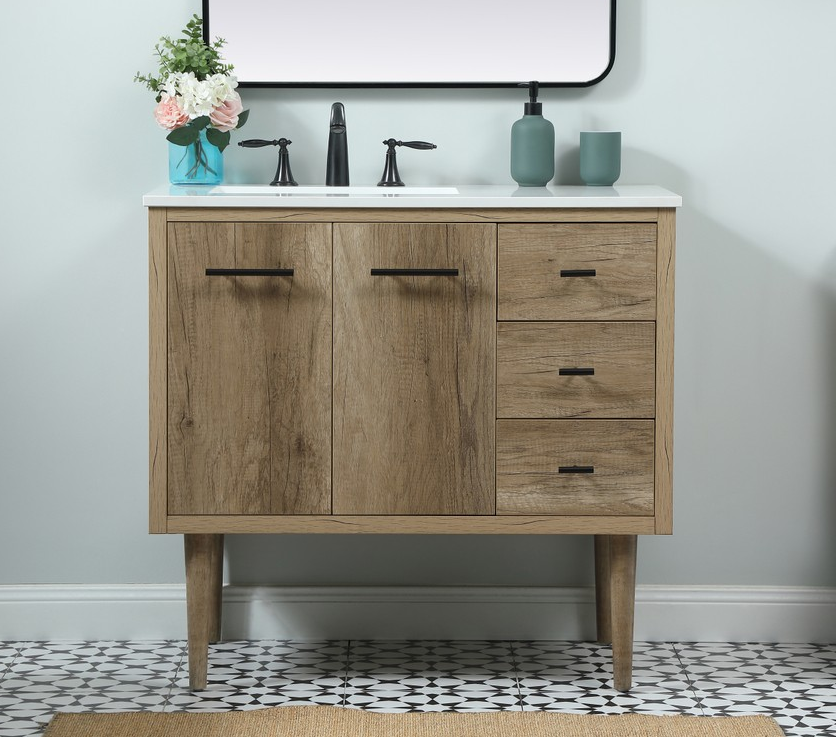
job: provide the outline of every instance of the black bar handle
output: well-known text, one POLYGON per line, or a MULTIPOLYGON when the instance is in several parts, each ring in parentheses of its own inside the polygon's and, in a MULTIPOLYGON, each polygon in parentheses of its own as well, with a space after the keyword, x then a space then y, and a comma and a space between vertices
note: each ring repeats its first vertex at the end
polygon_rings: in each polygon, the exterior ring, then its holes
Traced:
POLYGON ((594 474, 594 466, 560 466, 558 470, 559 474, 594 474))
POLYGON ((588 367, 584 367, 580 368, 559 368, 559 376, 589 376, 594 375, 595 371, 594 368, 588 367))
POLYGON ((371 276, 459 276, 459 270, 455 268, 372 268, 370 272, 371 276))
POLYGON ((294 269, 265 269, 243 268, 238 269, 232 268, 208 268, 204 271, 206 276, 288 276, 292 277, 294 274, 294 269))
POLYGON ((596 277, 596 269, 560 269, 560 277, 596 277))

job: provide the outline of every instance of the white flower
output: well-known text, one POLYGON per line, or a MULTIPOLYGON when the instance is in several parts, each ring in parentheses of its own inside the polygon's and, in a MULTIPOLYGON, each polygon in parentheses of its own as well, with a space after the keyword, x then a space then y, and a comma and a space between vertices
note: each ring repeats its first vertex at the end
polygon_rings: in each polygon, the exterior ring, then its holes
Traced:
POLYGON ((236 97, 237 79, 232 75, 217 74, 212 75, 201 81, 197 79, 193 72, 172 74, 167 77, 161 88, 163 92, 172 98, 176 97, 179 104, 185 114, 191 119, 209 115, 215 109, 236 97))
POLYGON ((163 86, 163 91, 172 97, 177 97, 184 112, 192 119, 208 115, 216 108, 236 96, 237 79, 231 75, 218 74, 212 75, 201 81, 197 79, 193 72, 170 74, 163 86))
POLYGON ((188 114, 191 119, 207 115, 213 110, 214 105, 210 87, 204 82, 198 81, 193 73, 181 74, 177 82, 177 91, 182 98, 184 111, 188 114))
POLYGON ((165 80, 162 86, 162 90, 170 97, 175 97, 177 93, 176 85, 177 79, 180 75, 174 74, 170 74, 165 80))
POLYGON ((210 88, 214 106, 220 105, 234 96, 237 81, 234 77, 222 74, 217 74, 209 77, 205 80, 204 84, 210 88))

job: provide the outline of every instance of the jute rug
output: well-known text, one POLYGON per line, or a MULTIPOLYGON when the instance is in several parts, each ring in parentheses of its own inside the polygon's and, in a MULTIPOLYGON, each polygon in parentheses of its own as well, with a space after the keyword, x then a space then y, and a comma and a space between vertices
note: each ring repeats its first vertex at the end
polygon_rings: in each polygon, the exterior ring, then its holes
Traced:
POLYGON ((717 717, 629 715, 606 716, 561 714, 544 712, 424 713, 391 714, 367 712, 355 709, 326 706, 291 706, 248 711, 216 713, 162 713, 140 712, 109 714, 57 714, 46 728, 45 737, 436 737, 783 737, 783 730, 769 717, 717 717))

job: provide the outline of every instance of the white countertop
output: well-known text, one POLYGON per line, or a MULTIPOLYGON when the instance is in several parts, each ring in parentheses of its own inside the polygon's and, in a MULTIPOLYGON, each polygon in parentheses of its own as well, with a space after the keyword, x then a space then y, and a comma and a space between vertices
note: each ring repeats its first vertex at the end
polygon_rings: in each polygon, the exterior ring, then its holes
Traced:
POLYGON ((666 208, 682 206, 682 197, 655 185, 617 185, 610 187, 568 186, 520 187, 509 185, 456 185, 433 187, 377 188, 372 185, 346 188, 310 186, 290 187, 273 187, 257 185, 194 185, 161 187, 143 196, 143 205, 147 207, 246 208, 274 207, 297 208, 590 208, 666 208))

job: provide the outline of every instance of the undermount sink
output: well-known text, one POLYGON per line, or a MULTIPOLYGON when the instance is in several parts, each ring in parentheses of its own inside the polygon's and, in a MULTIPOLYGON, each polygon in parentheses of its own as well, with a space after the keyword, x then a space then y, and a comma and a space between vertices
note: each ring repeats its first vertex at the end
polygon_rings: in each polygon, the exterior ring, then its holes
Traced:
POLYGON ((297 196, 301 195, 338 196, 363 195, 367 196, 412 195, 432 196, 437 195, 455 195, 459 193, 458 188, 451 186, 414 186, 392 187, 364 186, 335 186, 313 185, 291 186, 249 185, 217 185, 210 190, 208 194, 221 195, 237 195, 242 196, 263 195, 282 196, 286 195, 297 196))

